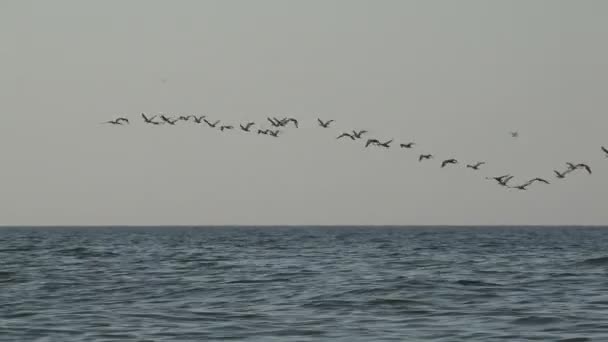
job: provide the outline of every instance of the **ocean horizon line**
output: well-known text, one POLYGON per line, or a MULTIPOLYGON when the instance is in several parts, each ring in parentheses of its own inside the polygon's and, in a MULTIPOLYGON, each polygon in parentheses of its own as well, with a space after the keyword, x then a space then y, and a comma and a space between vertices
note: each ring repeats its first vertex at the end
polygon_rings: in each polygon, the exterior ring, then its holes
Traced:
POLYGON ((608 224, 599 224, 595 225, 583 224, 496 224, 489 225, 479 224, 470 225, 462 224, 451 225, 447 224, 262 224, 258 225, 254 224, 169 224, 153 225, 137 224, 133 225, 125 224, 101 225, 97 224, 85 224, 79 225, 75 224, 65 225, 0 225, 0 229, 15 228, 348 228, 430 228, 608 228, 608 224))

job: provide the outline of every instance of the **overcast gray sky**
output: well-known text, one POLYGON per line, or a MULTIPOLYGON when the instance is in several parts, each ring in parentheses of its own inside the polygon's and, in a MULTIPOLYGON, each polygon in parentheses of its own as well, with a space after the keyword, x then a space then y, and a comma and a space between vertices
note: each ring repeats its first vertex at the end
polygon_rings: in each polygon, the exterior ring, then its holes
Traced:
POLYGON ((608 224, 608 159, 603 157, 599 146, 608 144, 608 1, 511 0, 405 1, 306 0, 210 1, 13 1, 0 1, 0 225, 121 224, 608 224), (147 127, 139 121, 139 113, 201 114, 230 123, 252 120, 263 124, 267 115, 298 117, 302 127, 276 139, 231 132, 225 135, 198 125, 147 127), (360 144, 334 140, 340 131, 365 128, 376 138, 418 142, 414 150, 364 150, 360 144), (550 187, 538 184, 523 192, 503 190, 482 177, 510 173, 521 179, 539 176, 552 178, 550 187), (439 169, 438 161, 417 163, 419 152, 469 162, 487 160, 486 168, 476 173, 461 167, 439 169), (592 177, 579 172, 562 181, 553 179, 552 169, 563 168, 565 161, 588 162, 595 169, 592 177), (137 121, 128 127, 110 127, 98 123, 123 114, 137 121), (317 117, 337 120, 333 129, 324 130, 316 126, 317 117), (510 130, 520 130, 520 139, 511 139, 510 130))

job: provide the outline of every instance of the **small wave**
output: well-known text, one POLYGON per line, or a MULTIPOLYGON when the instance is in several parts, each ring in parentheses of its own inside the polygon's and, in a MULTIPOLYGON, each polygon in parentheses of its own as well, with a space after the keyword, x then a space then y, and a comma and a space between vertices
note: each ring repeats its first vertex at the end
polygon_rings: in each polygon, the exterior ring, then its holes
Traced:
POLYGON ((512 322, 513 324, 522 325, 538 325, 549 324, 554 323, 559 321, 559 319, 555 317, 549 317, 531 316, 527 316, 529 317, 525 317, 517 319, 512 322))
POLYGON ((465 286, 502 286, 499 284, 493 283, 480 281, 472 280, 459 280, 455 283, 465 286))
POLYGON ((591 341, 591 339, 584 337, 577 337, 573 338, 567 338, 558 340, 557 342, 584 342, 591 341))
POLYGON ((582 261, 582 264, 593 265, 595 266, 608 265, 608 257, 600 257, 596 258, 590 258, 582 261))

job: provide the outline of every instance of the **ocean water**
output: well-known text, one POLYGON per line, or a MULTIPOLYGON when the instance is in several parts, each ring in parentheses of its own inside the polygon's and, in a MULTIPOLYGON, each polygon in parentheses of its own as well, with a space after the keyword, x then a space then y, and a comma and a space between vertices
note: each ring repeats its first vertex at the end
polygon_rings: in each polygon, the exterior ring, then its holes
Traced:
POLYGON ((184 227, 142 228, 0 228, 0 341, 402 341, 608 341, 608 229, 568 227, 442 227, 184 227))

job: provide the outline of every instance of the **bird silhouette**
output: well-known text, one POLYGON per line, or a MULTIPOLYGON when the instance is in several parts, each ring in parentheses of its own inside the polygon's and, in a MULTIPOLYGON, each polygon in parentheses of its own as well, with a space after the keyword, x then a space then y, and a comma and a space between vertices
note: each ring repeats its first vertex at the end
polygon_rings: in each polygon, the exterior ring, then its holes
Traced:
POLYGON ((278 137, 278 136, 280 132, 278 129, 274 131, 270 130, 268 130, 268 134, 274 137, 278 137))
POLYGON ((155 115, 150 118, 149 118, 143 113, 141 113, 142 118, 144 119, 145 123, 156 125, 159 125, 159 123, 152 120, 158 116, 156 115, 155 115))
POLYGON ((352 140, 356 140, 355 136, 348 133, 343 133, 339 135, 336 139, 341 139, 339 138, 347 137, 351 139, 352 140))
POLYGON ((296 128, 299 128, 299 124, 297 119, 293 118, 288 118, 287 120, 286 118, 285 125, 290 122, 292 122, 296 128))
POLYGON ((268 135, 269 130, 267 128, 266 130, 258 129, 257 134, 260 135, 258 134, 268 135))
POLYGON ((560 173, 559 171, 555 170, 553 170, 556 175, 557 178, 560 179, 564 179, 566 175, 570 172, 571 172, 571 170, 567 170, 563 172, 560 173))
POLYGON ((411 142, 407 143, 402 143, 401 142, 400 147, 403 148, 411 149, 415 144, 414 142, 411 142))
POLYGON ((166 116, 162 115, 160 116, 163 121, 171 125, 175 125, 175 123, 179 120, 177 119, 167 118, 166 116))
POLYGON ((498 184, 504 186, 506 186, 509 181, 514 177, 508 174, 504 175, 495 177, 486 177, 486 179, 493 180, 497 181, 498 184))
POLYGON ((241 124, 239 125, 241 129, 242 130, 246 132, 250 132, 250 128, 256 123, 253 122, 249 122, 244 126, 241 124))
POLYGON ((202 116, 197 117, 193 115, 192 116, 195 123, 200 124, 202 123, 204 118, 207 116, 204 115, 200 115, 202 116))
POLYGON ((283 126, 280 120, 276 118, 272 118, 268 117, 267 119, 271 124, 274 127, 281 127, 283 126))
POLYGON ((433 158, 433 155, 429 154, 420 154, 418 160, 420 163, 423 160, 429 160, 433 158))
POLYGON ((380 143, 380 141, 376 139, 372 138, 370 139, 368 139, 365 145, 366 148, 371 145, 373 144, 376 145, 380 143))
POLYGON ((479 162, 475 164, 472 164, 474 165, 469 164, 465 167, 470 168, 474 170, 478 170, 480 166, 486 164, 485 162, 479 162))
POLYGON ((601 146, 601 150, 607 155, 605 155, 608 159, 608 149, 607 149, 603 146, 601 146))
POLYGON ((231 125, 223 125, 221 126, 220 127, 220 131, 229 130, 233 129, 234 127, 231 125))
POLYGON ((101 123, 104 124, 121 125, 122 125, 122 119, 121 121, 119 117, 118 119, 108 121, 101 123))
POLYGON ((384 147, 386 148, 390 148, 390 145, 393 141, 393 139, 391 139, 383 143, 381 142, 376 145, 378 146, 384 147))
POLYGON ((511 133, 510 131, 511 136, 515 138, 517 138, 519 135, 520 134, 516 131, 512 131, 511 133))
POLYGON ((208 120, 204 119, 203 120, 208 126, 212 128, 216 128, 216 127, 220 122, 220 120, 215 121, 214 123, 210 123, 208 120))
POLYGON ((329 120, 325 122, 324 123, 321 119, 317 119, 320 126, 324 128, 328 128, 331 123, 335 121, 333 120, 329 120))
POLYGON ((368 133, 368 131, 366 130, 361 130, 357 132, 358 131, 353 130, 352 135, 357 139, 361 139, 363 134, 368 133))
POLYGON ((459 162, 455 159, 446 159, 448 160, 444 160, 441 165, 441 168, 444 168, 446 165, 451 164, 456 164, 459 162))
POLYGON ((591 169, 589 165, 582 163, 580 163, 576 165, 576 168, 579 169, 584 169, 589 173, 587 174, 592 174, 592 173, 591 169))

